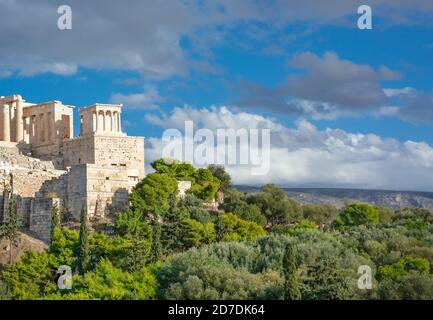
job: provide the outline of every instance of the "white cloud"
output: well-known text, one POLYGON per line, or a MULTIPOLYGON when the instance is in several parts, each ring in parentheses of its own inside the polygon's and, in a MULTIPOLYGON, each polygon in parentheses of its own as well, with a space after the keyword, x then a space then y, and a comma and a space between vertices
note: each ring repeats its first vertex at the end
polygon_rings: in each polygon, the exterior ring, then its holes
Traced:
POLYGON ((395 97, 410 96, 416 94, 416 90, 414 88, 410 87, 405 87, 403 88, 388 88, 384 89, 384 93, 389 97, 395 97))
POLYGON ((110 102, 117 104, 123 104, 126 108, 135 109, 153 110, 158 109, 158 104, 164 101, 163 97, 161 97, 158 91, 155 87, 151 86, 145 86, 143 92, 139 93, 130 94, 126 94, 116 93, 111 95, 110 102))
MULTIPOLYGON (((214 130, 218 128, 246 129, 251 128, 271 128, 271 168, 269 174, 262 176, 252 176, 250 166, 227 166, 236 184, 261 184, 271 182, 284 186, 347 187, 408 190, 431 190, 433 186, 433 147, 423 142, 406 141, 402 143, 394 139, 383 138, 373 134, 350 133, 339 129, 320 130, 306 120, 299 120, 294 128, 285 127, 274 120, 250 113, 234 113, 225 107, 204 109, 195 109, 188 106, 174 109, 170 115, 148 118, 151 122, 164 128, 174 128, 183 129, 185 120, 194 120, 195 129, 206 128, 214 130)), ((161 139, 156 137, 148 139, 152 147, 147 149, 147 162, 160 158, 163 146, 161 139)), ((241 152, 245 152, 245 146, 240 146, 241 152)))

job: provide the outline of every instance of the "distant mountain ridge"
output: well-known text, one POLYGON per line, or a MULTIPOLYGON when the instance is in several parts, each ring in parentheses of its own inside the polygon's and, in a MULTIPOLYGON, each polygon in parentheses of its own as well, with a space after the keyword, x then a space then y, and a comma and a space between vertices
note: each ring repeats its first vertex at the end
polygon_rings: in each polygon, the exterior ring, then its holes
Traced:
MULTIPOLYGON (((330 188, 282 188, 288 196, 295 199, 304 204, 322 204, 329 203, 339 208, 344 206, 347 202, 359 201, 369 203, 375 205, 379 205, 393 209, 401 209, 409 207, 416 208, 423 208, 433 210, 433 192, 402 191, 382 190, 354 189, 330 188)), ((257 192, 260 188, 252 186, 235 186, 239 191, 251 193, 257 192)))

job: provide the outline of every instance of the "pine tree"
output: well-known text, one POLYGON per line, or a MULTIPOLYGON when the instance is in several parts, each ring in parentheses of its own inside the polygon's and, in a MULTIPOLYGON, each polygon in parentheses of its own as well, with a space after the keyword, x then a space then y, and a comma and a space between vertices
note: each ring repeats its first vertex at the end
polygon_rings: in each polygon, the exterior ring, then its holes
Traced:
POLYGON ((57 203, 54 203, 52 206, 51 226, 50 238, 51 240, 52 241, 54 237, 55 231, 58 228, 60 228, 60 212, 57 203))
POLYGON ((84 274, 88 265, 89 261, 89 245, 88 236, 89 230, 88 228, 87 209, 85 205, 82 206, 80 217, 80 225, 79 244, 79 248, 77 264, 79 273, 84 274))
POLYGON ((286 248, 284 257, 283 262, 283 267, 285 279, 284 290, 285 300, 301 300, 301 294, 299 290, 296 275, 296 268, 294 248, 292 244, 288 244, 286 248))
POLYGON ((18 214, 17 209, 16 203, 14 197, 12 197, 9 202, 7 210, 7 218, 4 223, 4 224, 0 226, 0 239, 5 239, 9 240, 9 248, 10 246, 9 255, 9 263, 12 264, 12 247, 17 245, 17 241, 20 235, 20 230, 22 226, 22 221, 18 214))

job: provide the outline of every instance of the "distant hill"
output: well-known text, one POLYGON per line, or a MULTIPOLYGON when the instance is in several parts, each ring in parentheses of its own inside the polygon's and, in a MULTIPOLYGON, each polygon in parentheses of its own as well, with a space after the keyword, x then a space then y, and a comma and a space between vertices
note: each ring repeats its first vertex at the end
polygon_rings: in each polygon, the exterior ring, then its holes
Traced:
MULTIPOLYGON (((378 190, 354 189, 320 188, 283 188, 288 196, 296 199, 303 204, 322 204, 329 203, 339 208, 349 202, 358 201, 369 203, 375 205, 379 205, 394 209, 400 209, 409 207, 422 208, 433 210, 433 192, 398 191, 378 190)), ((240 191, 251 193, 257 192, 259 189, 258 187, 244 186, 235 186, 240 191)))

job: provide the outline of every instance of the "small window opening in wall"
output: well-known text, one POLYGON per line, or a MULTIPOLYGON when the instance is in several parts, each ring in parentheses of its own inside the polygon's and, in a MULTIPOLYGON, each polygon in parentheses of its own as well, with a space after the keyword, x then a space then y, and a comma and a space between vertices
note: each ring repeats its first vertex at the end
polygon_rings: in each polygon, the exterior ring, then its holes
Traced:
POLYGON ((78 161, 79 164, 81 164, 81 158, 79 158, 78 161))
POLYGON ((111 166, 117 166, 117 164, 113 163, 112 162, 111 166))
POLYGON ((110 180, 110 178, 108 177, 106 177, 106 180, 110 180))
POLYGON ((126 167, 126 164, 122 163, 123 164, 119 164, 121 165, 119 166, 126 167))

